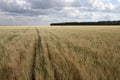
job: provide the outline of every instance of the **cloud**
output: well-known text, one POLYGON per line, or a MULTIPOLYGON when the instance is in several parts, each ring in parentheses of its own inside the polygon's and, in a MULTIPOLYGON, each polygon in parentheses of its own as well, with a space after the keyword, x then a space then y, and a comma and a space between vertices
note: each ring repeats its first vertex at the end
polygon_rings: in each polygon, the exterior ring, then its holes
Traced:
POLYGON ((11 12, 22 13, 26 11, 28 8, 29 10, 30 5, 25 1, 23 0, 17 1, 19 0, 8 0, 10 1, 6 0, 1 0, 0 3, 0 8, 2 11, 11 12))
POLYGON ((120 19, 119 15, 120 11, 119 6, 120 8, 120 0, 0 0, 0 25, 4 25, 2 24, 9 25, 40 25, 38 24, 45 25, 45 24, 47 25, 52 22, 57 22, 74 21, 90 21, 107 20, 111 20, 120 19))

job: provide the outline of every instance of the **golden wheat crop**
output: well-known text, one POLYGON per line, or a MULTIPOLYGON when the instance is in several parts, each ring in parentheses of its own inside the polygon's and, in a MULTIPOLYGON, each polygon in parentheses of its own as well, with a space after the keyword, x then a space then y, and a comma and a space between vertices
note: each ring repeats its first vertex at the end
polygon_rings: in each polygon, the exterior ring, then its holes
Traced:
POLYGON ((69 27, 70 26, 64 27, 59 27, 61 26, 56 27, 52 26, 54 27, 0 27, 0 80, 120 80, 120 27, 111 26, 107 26, 101 27, 103 26, 86 27, 88 26, 81 27, 77 26, 77 27, 73 26, 69 27))

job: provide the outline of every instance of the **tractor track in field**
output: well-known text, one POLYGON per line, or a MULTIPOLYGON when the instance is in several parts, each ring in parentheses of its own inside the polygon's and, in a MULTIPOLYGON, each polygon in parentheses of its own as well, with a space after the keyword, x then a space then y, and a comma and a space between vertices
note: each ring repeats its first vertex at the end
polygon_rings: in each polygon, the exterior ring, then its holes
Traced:
POLYGON ((42 46, 41 42, 41 38, 39 34, 39 31, 36 27, 37 36, 35 44, 34 55, 33 53, 33 58, 32 62, 33 60, 32 64, 32 68, 31 72, 32 72, 31 76, 31 80, 36 80, 35 77, 35 70, 37 57, 37 53, 38 55, 40 51, 40 47, 42 46))
MULTIPOLYGON (((40 72, 43 80, 46 80, 50 78, 51 80, 55 80, 53 79, 57 80, 57 75, 59 78, 59 74, 60 74, 56 68, 54 63, 52 63, 52 59, 53 60, 50 52, 49 45, 46 41, 42 41, 40 34, 40 31, 36 28, 37 35, 36 37, 34 51, 32 62, 31 76, 31 80, 36 80, 36 76, 35 73, 36 75, 36 70, 37 66, 35 65, 43 65, 39 67, 41 71, 40 72), (46 51, 45 53, 43 48, 46 48, 47 52, 46 51), (49 71, 54 73, 54 75, 50 74, 49 71), (40 63, 37 63, 37 61, 40 61, 40 63)), ((61 52, 61 54, 64 58, 67 64, 68 66, 69 64, 69 72, 71 69, 75 71, 73 73, 69 73, 73 75, 73 79, 76 80, 82 80, 81 73, 79 68, 78 65, 77 65, 67 56, 61 52)), ((55 35, 53 35, 50 31, 50 35, 51 34, 53 38, 57 39, 59 38, 55 35)), ((60 52, 60 48, 58 48, 59 50, 60 52)), ((58 46, 55 44, 54 44, 54 45, 58 46)))
POLYGON ((40 34, 40 33, 39 29, 36 28, 37 35, 35 43, 34 52, 32 62, 31 76, 31 80, 36 80, 36 74, 35 76, 36 72, 36 67, 37 69, 40 68, 40 72, 43 79, 46 80, 47 80, 47 76, 49 76, 49 74, 46 68, 47 64, 46 66, 47 62, 46 63, 47 59, 45 56, 46 54, 44 52, 43 47, 44 47, 46 46, 43 46, 42 41, 40 34), (35 65, 41 65, 43 66, 39 66, 39 67, 35 65), (40 63, 37 63, 37 61, 40 61, 40 63))
POLYGON ((46 67, 46 60, 45 55, 43 49, 42 40, 40 34, 39 29, 36 28, 37 36, 36 38, 34 52, 32 62, 33 60, 32 65, 31 73, 32 71, 31 76, 31 80, 36 80, 36 74, 35 76, 36 72, 36 69, 40 68, 41 72, 42 70, 42 75, 44 80, 47 80, 46 77, 48 74, 46 67), (43 66, 39 66, 39 67, 35 65, 41 65, 43 66), (37 61, 40 61, 40 63, 37 63, 37 61))

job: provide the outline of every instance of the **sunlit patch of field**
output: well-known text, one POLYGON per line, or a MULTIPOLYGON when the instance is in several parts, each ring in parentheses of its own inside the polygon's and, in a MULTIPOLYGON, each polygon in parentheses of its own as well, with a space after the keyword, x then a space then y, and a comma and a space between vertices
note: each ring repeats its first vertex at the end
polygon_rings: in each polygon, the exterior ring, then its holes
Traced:
POLYGON ((52 26, 54 27, 0 27, 0 79, 3 80, 120 80, 120 27, 116 26, 115 27, 111 26, 95 26, 85 26, 81 27, 77 26, 70 26, 64 27, 58 26, 59 27, 52 26))

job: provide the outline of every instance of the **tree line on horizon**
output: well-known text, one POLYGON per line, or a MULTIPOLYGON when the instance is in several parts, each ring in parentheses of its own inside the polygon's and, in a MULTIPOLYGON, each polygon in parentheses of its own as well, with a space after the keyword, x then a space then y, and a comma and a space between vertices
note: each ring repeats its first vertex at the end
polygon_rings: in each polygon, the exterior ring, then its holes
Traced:
POLYGON ((118 21, 105 21, 93 22, 69 22, 57 23, 52 23, 49 25, 54 26, 58 26, 56 25, 60 26, 58 25, 64 25, 62 26, 67 25, 120 25, 120 20, 118 21))

